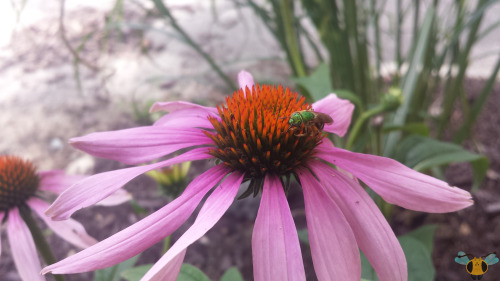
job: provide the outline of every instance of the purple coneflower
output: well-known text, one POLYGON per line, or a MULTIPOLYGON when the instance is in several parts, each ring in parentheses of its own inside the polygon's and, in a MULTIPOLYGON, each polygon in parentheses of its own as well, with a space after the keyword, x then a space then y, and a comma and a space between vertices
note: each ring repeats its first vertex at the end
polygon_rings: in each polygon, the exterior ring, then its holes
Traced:
POLYGON ((33 164, 16 156, 0 155, 0 227, 4 220, 7 225, 7 234, 15 265, 22 280, 27 281, 46 280, 40 273, 41 267, 32 234, 22 216, 23 212, 29 212, 33 210, 56 234, 77 247, 84 248, 94 245, 97 241, 88 235, 82 225, 76 221, 71 219, 64 221, 51 221, 44 213, 50 204, 41 199, 43 191, 59 194, 66 188, 81 179, 83 176, 65 175, 63 171, 56 170, 37 172, 33 164))
POLYGON ((255 85, 251 74, 242 71, 239 76, 240 89, 216 109, 183 102, 167 102, 154 104, 152 111, 164 110, 170 112, 152 126, 92 134, 70 140, 72 145, 95 156, 113 159, 129 164, 137 164, 153 160, 181 149, 192 148, 188 152, 161 162, 98 174, 77 183, 64 192, 47 211, 48 215, 58 219, 66 219, 75 211, 99 201, 115 191, 135 177, 150 170, 181 162, 213 158, 221 162, 193 180, 180 197, 137 223, 97 244, 44 269, 44 273, 74 273, 95 270, 113 265, 135 256, 173 232, 186 221, 205 195, 213 189, 193 224, 146 274, 141 280, 176 280, 187 247, 211 229, 233 202, 242 182, 249 181, 249 189, 244 195, 263 193, 253 232, 252 247, 254 279, 258 281, 281 280, 306 280, 297 233, 284 192, 291 174, 299 179, 304 196, 308 232, 315 271, 319 280, 361 280, 359 248, 364 252, 381 280, 407 280, 407 268, 404 254, 393 232, 375 204, 357 180, 364 182, 390 203, 414 210, 429 212, 452 212, 472 205, 470 194, 439 180, 417 172, 389 158, 350 152, 336 147, 319 130, 321 123, 289 129, 288 119, 294 112, 308 110, 328 114, 335 121, 324 126, 322 130, 342 136, 346 133, 354 106, 332 94, 313 104, 308 104, 303 97, 279 86, 255 85))

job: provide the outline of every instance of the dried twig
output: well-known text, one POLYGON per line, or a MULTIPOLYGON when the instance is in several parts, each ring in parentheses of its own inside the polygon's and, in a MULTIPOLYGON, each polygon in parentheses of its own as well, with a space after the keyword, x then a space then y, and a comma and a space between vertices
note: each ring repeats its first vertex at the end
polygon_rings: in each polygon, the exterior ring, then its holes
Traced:
POLYGON ((84 65, 94 71, 99 71, 99 67, 96 66, 82 58, 76 50, 72 47, 67 38, 64 26, 65 1, 66 0, 61 0, 60 12, 59 23, 59 27, 61 38, 64 44, 73 56, 77 64, 80 63, 84 65))

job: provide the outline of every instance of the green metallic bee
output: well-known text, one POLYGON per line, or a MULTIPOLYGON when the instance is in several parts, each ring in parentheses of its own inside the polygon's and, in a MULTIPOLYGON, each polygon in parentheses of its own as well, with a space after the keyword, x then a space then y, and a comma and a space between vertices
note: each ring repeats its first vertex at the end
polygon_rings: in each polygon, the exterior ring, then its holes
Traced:
POLYGON ((299 134, 295 134, 295 136, 305 136, 309 134, 309 129, 313 130, 310 135, 319 134, 324 127, 325 123, 328 124, 333 124, 333 119, 329 115, 311 110, 303 110, 301 111, 297 111, 291 114, 288 121, 289 125, 287 131, 300 129, 303 124, 305 133, 299 134))

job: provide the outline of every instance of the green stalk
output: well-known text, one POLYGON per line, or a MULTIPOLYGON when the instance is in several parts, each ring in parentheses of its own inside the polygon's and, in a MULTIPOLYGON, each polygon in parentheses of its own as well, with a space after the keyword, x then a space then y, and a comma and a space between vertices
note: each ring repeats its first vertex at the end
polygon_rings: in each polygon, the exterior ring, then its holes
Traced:
POLYGON ((497 61, 496 65, 486 84, 482 90, 479 96, 473 104, 469 114, 464 118, 464 122, 461 127, 458 131, 454 136, 454 143, 460 144, 470 135, 470 131, 477 119, 487 99, 491 93, 496 81, 496 78, 500 70, 500 57, 497 61))
POLYGON ((330 60, 329 64, 330 76, 330 80, 333 89, 347 89, 355 92, 355 84, 353 74, 353 61, 347 32, 344 28, 344 24, 340 23, 339 8, 335 1, 327 0, 312 1, 302 0, 302 5, 315 25, 323 43, 328 51, 330 60))
POLYGON ((418 36, 419 18, 420 12, 419 14, 420 4, 420 0, 415 0, 414 3, 414 16, 413 21, 414 19, 413 26, 413 33, 412 46, 416 45, 415 44, 415 41, 418 36))
POLYGON ((346 27, 347 37, 347 43, 351 42, 350 47, 354 48, 353 54, 351 62, 353 65, 353 70, 352 75, 354 78, 354 90, 357 95, 361 97, 362 101, 366 104, 368 100, 367 85, 367 76, 365 71, 370 67, 366 65, 367 61, 364 59, 363 46, 360 41, 360 37, 358 29, 358 15, 356 2, 351 0, 344 0, 344 19, 346 27))
POLYGON ((283 24, 286 45, 288 46, 290 52, 291 60, 292 61, 294 70, 298 77, 304 77, 307 75, 300 51, 299 44, 295 32, 294 23, 293 4, 291 0, 282 0, 280 5, 281 17, 283 24))
MULTIPOLYGON (((403 102, 396 112, 393 116, 391 122, 393 125, 400 126, 404 125, 407 119, 407 117, 411 109, 410 105, 412 103, 419 77, 420 76, 419 65, 423 65, 427 50, 429 49, 428 46, 434 20, 435 20, 436 10, 432 7, 426 11, 426 15, 422 23, 414 52, 409 60, 410 64, 407 72, 401 82, 401 87, 403 94, 403 102)), ((383 155, 389 157, 391 156, 401 135, 401 132, 390 132, 385 139, 383 155)))
POLYGON ((361 114, 359 118, 356 121, 349 135, 349 138, 346 145, 346 150, 350 150, 356 139, 358 138, 362 128, 366 121, 373 116, 381 113, 385 111, 386 107, 385 106, 381 104, 376 107, 361 114))
POLYGON ((375 44, 375 62, 377 77, 377 81, 376 88, 377 90, 381 90, 382 85, 381 68, 381 64, 382 58, 380 34, 379 17, 379 13, 376 9, 376 5, 375 0, 371 0, 370 4, 371 12, 373 19, 374 32, 375 44))
MULTIPOLYGON (((20 214, 22 218, 25 222, 33 237, 36 246, 39 252, 42 256, 46 264, 48 265, 52 264, 56 262, 56 260, 41 230, 34 219, 31 214, 31 210, 25 205, 19 207, 20 214)), ((56 281, 63 281, 65 280, 63 275, 53 275, 56 281)))
POLYGON ((201 55, 224 81, 228 86, 230 88, 235 90, 237 87, 233 82, 220 68, 211 57, 210 55, 203 51, 197 43, 192 40, 190 36, 180 27, 168 8, 164 4, 162 0, 151 0, 154 2, 155 6, 163 16, 167 17, 170 21, 173 28, 183 37, 187 44, 193 48, 197 52, 201 55))
POLYGON ((394 81, 395 84, 398 84, 401 76, 401 66, 402 62, 401 55, 401 31, 402 13, 401 2, 403 1, 396 1, 396 27, 395 25, 396 33, 395 51, 396 63, 396 75, 394 81))
MULTIPOLYGON (((438 125, 438 138, 442 138, 443 134, 445 130, 448 126, 452 111, 453 111, 454 103, 459 93, 459 87, 463 87, 463 82, 465 77, 465 73, 468 65, 468 58, 472 47, 476 41, 476 36, 478 31, 484 14, 481 13, 471 27, 468 36, 465 47, 463 51, 459 52, 458 57, 458 62, 459 70, 457 76, 453 78, 449 85, 445 90, 444 98, 443 103, 443 111, 440 117, 440 121, 438 125)), ((480 10, 487 0, 480 0, 476 6, 476 10, 480 10)))
MULTIPOLYGON (((280 0, 271 0, 270 2, 272 6, 272 10, 274 13, 275 37, 277 38, 279 43, 280 43, 282 48, 285 52, 288 63, 291 69, 294 76, 298 76, 297 70, 294 63, 291 52, 290 48, 287 43, 286 35, 283 17, 282 11, 281 4, 280 0)), ((265 10, 264 11, 266 14, 265 10)))
MULTIPOLYGON (((414 92, 413 99, 410 105, 411 110, 408 112, 408 116, 406 122, 422 122, 423 118, 420 112, 426 112, 430 105, 430 101, 435 98, 433 95, 427 93, 434 93, 434 82, 433 75, 434 59, 436 55, 437 29, 438 22, 433 20, 429 33, 428 40, 425 52, 425 57, 421 63, 422 69, 416 83, 414 92)), ((412 56, 415 51, 414 47, 412 51, 412 56)))
POLYGON ((171 244, 171 235, 170 235, 165 238, 164 237, 163 244, 163 248, 162 252, 163 254, 167 252, 170 248, 171 244))

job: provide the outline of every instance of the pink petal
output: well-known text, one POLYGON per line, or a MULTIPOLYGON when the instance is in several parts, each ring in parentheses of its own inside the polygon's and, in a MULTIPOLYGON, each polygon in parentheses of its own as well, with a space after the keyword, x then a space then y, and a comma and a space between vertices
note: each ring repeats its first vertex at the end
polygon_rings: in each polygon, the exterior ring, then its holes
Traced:
POLYGON ((80 209, 94 204, 111 195, 128 182, 139 175, 148 171, 183 162, 211 158, 207 152, 209 148, 197 148, 173 158, 153 164, 123 169, 98 174, 88 177, 72 186, 62 193, 47 210, 46 214, 53 219, 57 220, 61 220, 69 218, 71 214, 80 209))
POLYGON ((377 273, 380 280, 407 280, 407 266, 404 253, 396 237, 388 223, 378 208, 370 197, 359 184, 355 179, 352 179, 322 162, 314 161, 310 166, 314 172, 321 180, 322 184, 326 189, 331 199, 335 201, 342 211, 354 233, 357 243, 377 273))
POLYGON ((204 110, 210 112, 216 113, 218 112, 216 108, 214 107, 208 107, 188 102, 180 101, 176 101, 174 102, 157 102, 150 108, 150 112, 164 111, 169 112, 171 113, 179 110, 192 109, 199 109, 204 110))
POLYGON ((23 281, 27 281, 46 280, 40 273, 41 267, 36 248, 31 234, 28 228, 20 216, 18 208, 9 209, 7 233, 10 246, 15 265, 20 276, 23 281))
POLYGON ((238 79, 239 87, 243 90, 245 91, 246 87, 247 89, 247 86, 250 91, 254 85, 254 80, 251 74, 248 72, 244 70, 241 70, 238 75, 238 79))
POLYGON ((47 225, 50 228, 58 235, 62 238, 74 245, 81 248, 86 248, 91 246, 97 243, 97 240, 87 234, 84 227, 78 222, 72 219, 70 219, 63 221, 54 221, 48 218, 43 212, 49 207, 49 204, 37 198, 31 198, 27 203, 39 216, 47 225))
POLYGON ((244 175, 237 172, 233 172, 216 188, 206 201, 200 211, 194 223, 176 242, 167 252, 146 274, 141 280, 155 280, 161 275, 163 270, 177 255, 183 251, 190 245, 200 238, 209 230, 213 227, 227 210, 234 200, 244 175))
MULTIPOLYGON (((154 278, 150 279, 152 281, 176 281, 180 271, 184 258, 186 251, 187 250, 183 250, 168 263, 154 278)), ((140 280, 144 280, 144 276, 143 278, 140 280)))
POLYGON ((346 133, 351 121, 352 114, 354 110, 354 105, 348 100, 338 98, 335 94, 331 94, 316 102, 312 106, 313 110, 319 112, 327 114, 331 116, 333 120, 333 123, 329 125, 325 123, 324 130, 325 131, 336 134, 342 137, 346 133))
POLYGON ((426 212, 434 212, 439 213, 456 211, 467 207, 473 204, 470 193, 456 187, 451 187, 445 182, 413 170, 392 159, 383 157, 352 152, 337 148, 324 149, 318 145, 316 156, 340 167, 346 170, 364 182, 388 202, 409 209, 426 212))
POLYGON ((71 139, 70 144, 76 148, 86 152, 94 156, 110 159, 122 162, 126 164, 138 164, 153 160, 162 156, 167 155, 180 149, 200 145, 213 144, 213 141, 203 133, 201 129, 183 128, 177 128, 173 129, 155 126, 148 126, 114 131, 94 133, 84 136, 71 139))
POLYGON ((114 206, 119 205, 128 201, 132 199, 132 194, 123 189, 119 189, 107 197, 100 201, 96 203, 96 205, 105 206, 114 206))
POLYGON ((75 183, 81 180, 87 176, 81 175, 67 175, 64 171, 60 170, 51 170, 49 171, 43 171, 39 172, 40 180, 41 178, 39 190, 52 192, 58 194, 62 193, 66 189, 75 183))
POLYGON ((1 228, 5 214, 4 212, 0 212, 0 257, 1 255, 1 240, 2 242, 1 237, 1 228))
POLYGON ((329 149, 327 148, 335 147, 335 146, 331 140, 327 138, 323 138, 321 142, 319 143, 318 147, 320 147, 324 149, 329 149))
POLYGON ((254 280, 258 281, 301 280, 306 280, 298 236, 284 192, 280 180, 274 176, 266 176, 260 205, 254 227, 252 239, 252 251, 254 270, 254 280))
POLYGON ((191 109, 185 109, 176 111, 165 115, 154 123, 154 126, 159 126, 168 127, 169 129, 176 128, 206 128, 213 129, 213 126, 207 117, 210 116, 218 118, 218 114, 210 110, 195 108, 191 109))
POLYGON ((325 192, 323 185, 323 180, 320 184, 307 169, 300 169, 298 172, 303 190, 308 231, 310 244, 314 267, 318 280, 346 280, 359 281, 361 278, 361 265, 359 252, 355 237, 348 222, 339 207, 325 192))
POLYGON ((230 171, 222 165, 218 165, 205 172, 188 185, 183 194, 170 203, 154 213, 112 236, 76 254, 43 269, 42 273, 45 274, 51 272, 55 274, 68 273, 76 273, 96 270, 108 267, 126 260, 138 254, 169 235, 187 220, 191 214, 208 191, 222 179, 230 171))

